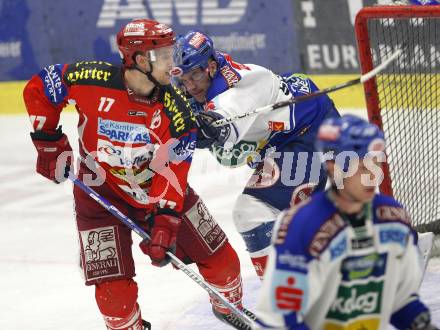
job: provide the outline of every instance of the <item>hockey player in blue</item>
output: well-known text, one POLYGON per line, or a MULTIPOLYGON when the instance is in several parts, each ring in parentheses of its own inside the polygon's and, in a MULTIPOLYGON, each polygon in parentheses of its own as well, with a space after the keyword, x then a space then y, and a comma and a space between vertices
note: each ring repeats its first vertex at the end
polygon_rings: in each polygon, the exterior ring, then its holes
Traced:
POLYGON ((302 74, 280 76, 265 68, 254 64, 241 64, 233 61, 227 54, 216 51, 212 41, 208 36, 200 32, 190 31, 176 41, 173 57, 175 67, 171 72, 175 80, 192 98, 193 107, 198 114, 197 121, 199 126, 198 147, 208 147, 222 165, 234 167, 247 164, 256 169, 233 208, 233 220, 244 241, 258 275, 262 277, 267 258, 274 221, 281 210, 309 195, 314 190, 323 190, 326 182, 326 176, 319 158, 312 158, 315 150, 314 141, 318 127, 325 118, 340 117, 329 97, 325 95, 295 105, 287 106, 271 112, 261 113, 238 120, 229 125, 216 128, 210 124, 215 120, 240 114, 284 100, 314 92, 318 89, 311 80, 302 74))
POLYGON ((399 203, 391 197, 375 193, 375 189, 382 177, 381 164, 385 159, 384 153, 385 145, 383 134, 376 126, 354 116, 346 115, 341 118, 326 120, 319 129, 317 147, 324 155, 331 186, 327 191, 318 193, 282 214, 275 225, 271 250, 256 313, 262 328, 293 329, 387 329, 390 323, 398 329, 423 330, 438 329, 430 323, 430 310, 419 300, 418 291, 422 276, 422 261, 417 245, 417 234, 411 227, 408 215, 399 203))

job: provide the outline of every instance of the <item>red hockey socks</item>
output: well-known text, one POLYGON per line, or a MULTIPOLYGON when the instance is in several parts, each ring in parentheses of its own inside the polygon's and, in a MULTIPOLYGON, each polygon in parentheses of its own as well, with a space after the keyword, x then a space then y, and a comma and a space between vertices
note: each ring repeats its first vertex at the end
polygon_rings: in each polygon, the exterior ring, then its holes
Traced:
MULTIPOLYGON (((237 254, 228 241, 221 249, 209 257, 201 263, 198 264, 198 266, 200 273, 206 281, 219 291, 222 295, 226 297, 228 301, 235 305, 240 309, 242 308, 242 294, 243 296, 242 284, 240 272, 240 263, 237 254)), ((211 297, 211 303, 214 309, 223 314, 229 313, 229 310, 222 302, 215 298, 211 297)))
POLYGON ((142 330, 142 321, 140 309, 137 303, 137 294, 138 290, 136 282, 132 279, 124 279, 122 280, 117 280, 96 284, 95 289, 95 297, 99 308, 104 318, 108 330, 142 330))

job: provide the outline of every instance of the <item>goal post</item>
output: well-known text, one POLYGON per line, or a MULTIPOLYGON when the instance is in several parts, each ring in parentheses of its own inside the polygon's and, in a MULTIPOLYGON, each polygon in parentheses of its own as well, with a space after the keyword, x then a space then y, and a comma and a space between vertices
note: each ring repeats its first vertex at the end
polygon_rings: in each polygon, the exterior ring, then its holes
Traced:
POLYGON ((369 120, 383 129, 387 143, 387 162, 384 167, 384 179, 380 187, 381 192, 393 196, 403 204, 410 214, 415 228, 420 232, 431 231, 440 236, 440 6, 422 6, 389 5, 383 6, 366 7, 360 10, 355 20, 355 30, 362 73, 368 72, 397 49, 403 49, 401 55, 382 72, 364 84, 364 88, 369 120))

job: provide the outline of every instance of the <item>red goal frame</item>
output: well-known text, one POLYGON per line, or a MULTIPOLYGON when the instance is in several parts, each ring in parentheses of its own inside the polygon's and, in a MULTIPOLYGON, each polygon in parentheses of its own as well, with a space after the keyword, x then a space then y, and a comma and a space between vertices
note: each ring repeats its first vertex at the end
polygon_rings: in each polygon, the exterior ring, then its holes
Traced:
MULTIPOLYGON (((368 19, 393 18, 391 19, 407 18, 440 17, 440 5, 436 6, 413 6, 391 5, 384 6, 364 7, 358 13, 355 20, 355 32, 357 43, 361 69, 362 74, 369 72, 373 69, 373 61, 372 54, 369 42, 368 19)), ((377 125, 383 130, 383 125, 376 82, 376 78, 373 78, 364 83, 364 89, 369 121, 377 125)), ((380 191, 385 194, 393 196, 389 167, 386 162, 383 167, 384 174, 384 178, 380 186, 380 191)))

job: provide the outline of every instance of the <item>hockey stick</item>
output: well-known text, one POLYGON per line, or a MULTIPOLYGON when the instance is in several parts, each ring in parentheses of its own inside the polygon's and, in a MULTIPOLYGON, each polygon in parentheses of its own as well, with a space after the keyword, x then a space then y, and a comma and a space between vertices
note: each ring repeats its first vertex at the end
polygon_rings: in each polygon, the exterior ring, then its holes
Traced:
MULTIPOLYGON (((188 267, 177 257, 169 251, 165 253, 170 257, 172 263, 181 270, 189 277, 211 295, 219 300, 237 316, 252 327, 254 325, 254 321, 241 311, 237 307, 231 303, 222 295, 202 278, 188 267)), ((150 236, 138 225, 132 220, 124 214, 107 200, 94 191, 94 190, 85 184, 71 173, 70 172, 68 179, 72 181, 77 186, 108 211, 126 225, 143 239, 150 240, 150 236)))
POLYGON ((296 98, 292 97, 288 100, 276 102, 276 103, 252 110, 248 112, 225 118, 215 121, 211 126, 218 127, 223 126, 228 124, 239 119, 254 115, 259 113, 272 111, 289 105, 294 104, 308 100, 324 94, 330 93, 338 90, 358 84, 363 83, 375 76, 382 71, 402 53, 402 50, 399 49, 393 53, 390 57, 382 62, 382 63, 372 70, 366 73, 358 78, 330 87, 308 94, 297 97, 296 98))

